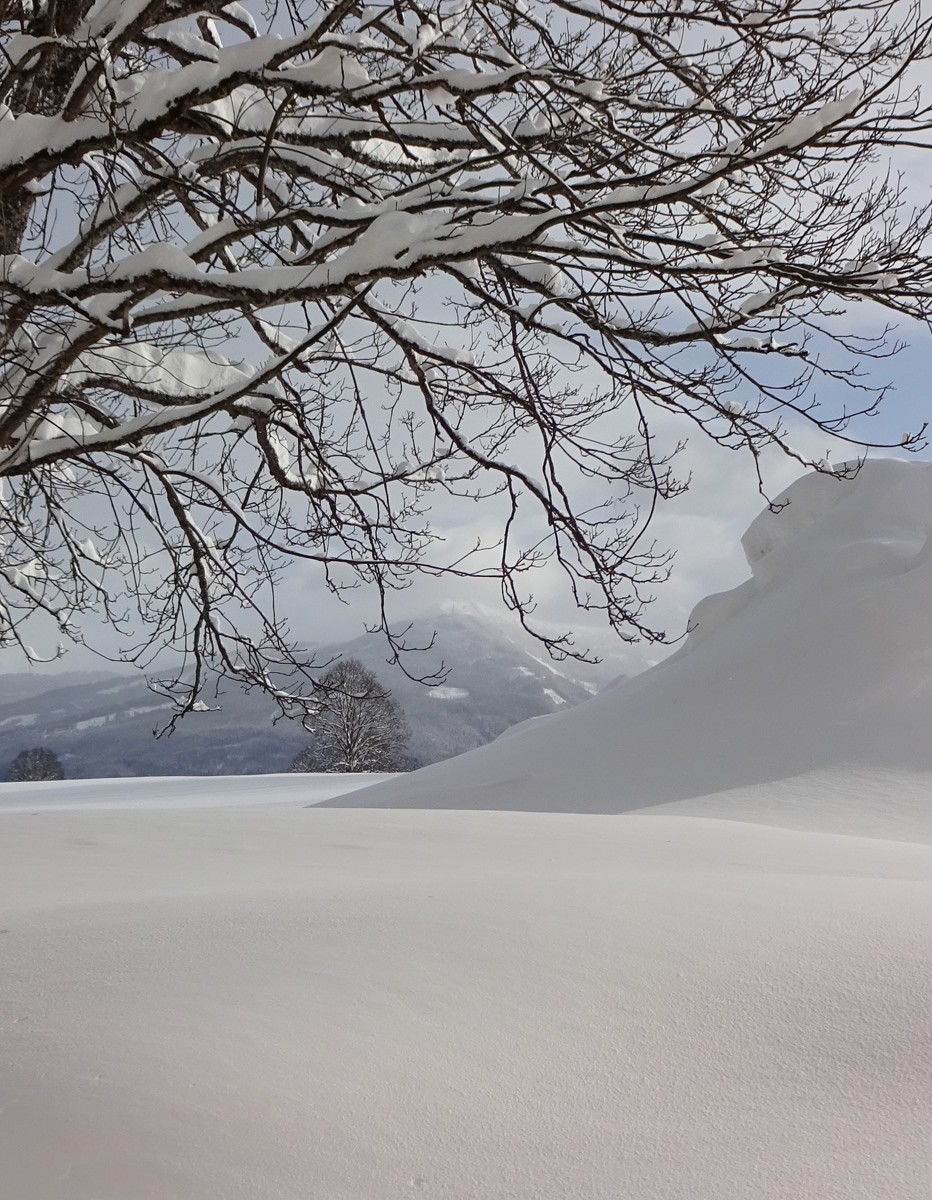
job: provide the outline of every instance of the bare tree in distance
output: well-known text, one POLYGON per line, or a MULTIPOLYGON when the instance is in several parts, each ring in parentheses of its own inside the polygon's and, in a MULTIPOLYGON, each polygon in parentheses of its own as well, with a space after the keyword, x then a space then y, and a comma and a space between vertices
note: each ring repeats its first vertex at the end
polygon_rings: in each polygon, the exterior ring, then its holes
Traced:
POLYGON ((64 779, 64 772, 60 760, 52 751, 45 747, 36 747, 20 751, 11 762, 6 775, 7 782, 53 781, 64 779))
POLYGON ((533 618, 533 569, 556 561, 579 605, 601 610, 620 637, 658 639, 643 606, 669 565, 648 534, 657 506, 684 489, 657 429, 657 413, 754 458, 775 445, 810 468, 832 469, 796 446, 804 427, 867 446, 860 422, 885 396, 881 361, 896 345, 885 321, 930 315, 930 206, 908 203, 896 155, 927 148, 930 110, 911 83, 929 59, 929 20, 919 4, 892 0, 712 0, 634 5, 607 0, 391 0, 239 0, 2 0, 0 21, 0 642, 40 658, 43 636, 80 643, 92 612, 123 633, 123 659, 150 669, 167 646, 184 656, 160 682, 182 714, 195 706, 210 669, 266 689, 289 714, 313 704, 314 673, 276 606, 275 586, 287 562, 317 563, 332 590, 373 587, 393 650, 402 650, 385 598, 418 574, 498 578, 505 603, 554 655, 583 654, 569 636, 547 636, 533 618), (502 517, 499 543, 465 558, 446 555, 428 516, 440 493, 465 503, 496 496, 502 517), (877 338, 850 331, 846 313, 865 308, 877 338))
POLYGON ((292 771, 356 772, 389 772, 409 769, 411 764, 406 749, 411 734, 402 707, 380 683, 376 675, 355 658, 345 658, 334 664, 319 678, 314 713, 307 721, 316 738, 314 746, 298 755, 292 765, 292 771))

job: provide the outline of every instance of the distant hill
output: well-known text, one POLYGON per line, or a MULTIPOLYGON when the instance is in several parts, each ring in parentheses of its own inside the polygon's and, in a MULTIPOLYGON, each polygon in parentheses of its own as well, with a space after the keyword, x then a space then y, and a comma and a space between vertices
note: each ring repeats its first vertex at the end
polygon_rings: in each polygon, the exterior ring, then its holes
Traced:
MULTIPOLYGON (((298 729, 271 726, 273 707, 266 701, 237 689, 223 696, 221 711, 191 714, 170 737, 154 739, 153 728, 164 723, 172 708, 168 700, 150 691, 143 676, 122 674, 57 686, 55 676, 44 677, 45 690, 30 687, 17 696, 15 676, 0 676, 0 774, 19 749, 45 744, 58 755, 68 778, 177 774, 221 775, 283 770, 305 740, 298 729)), ((39 682, 36 677, 27 677, 31 685, 39 682)))
MULTIPOLYGON (((309 736, 294 722, 272 723, 275 708, 260 695, 228 686, 219 699, 220 710, 189 715, 171 736, 155 740, 152 730, 170 715, 170 702, 149 690, 143 677, 135 674, 106 674, 0 675, 0 777, 20 749, 45 744, 58 755, 69 778, 180 774, 219 775, 285 771, 309 736)), ((418 623, 420 629, 437 631, 435 650, 410 657, 407 669, 421 675, 445 665, 450 673, 441 687, 427 688, 386 664, 386 641, 377 635, 364 635, 345 644, 320 647, 320 662, 340 653, 361 659, 390 689, 404 709, 413 732, 411 751, 420 762, 431 763, 482 745, 518 722, 575 705, 597 691, 598 672, 572 663, 552 663, 535 643, 509 637, 490 618, 455 610, 418 623)))
POLYGON ((434 650, 411 656, 406 665, 409 671, 420 675, 445 665, 450 671, 442 685, 431 688, 412 681, 399 669, 386 665, 386 641, 377 635, 365 635, 339 647, 324 648, 321 656, 341 650, 345 655, 358 658, 382 680, 403 707, 413 732, 411 751, 423 763, 437 762, 488 742, 515 724, 577 704, 599 691, 600 672, 574 662, 552 663, 545 650, 530 639, 511 638, 487 617, 455 609, 418 623, 415 638, 420 630, 436 630, 434 650))

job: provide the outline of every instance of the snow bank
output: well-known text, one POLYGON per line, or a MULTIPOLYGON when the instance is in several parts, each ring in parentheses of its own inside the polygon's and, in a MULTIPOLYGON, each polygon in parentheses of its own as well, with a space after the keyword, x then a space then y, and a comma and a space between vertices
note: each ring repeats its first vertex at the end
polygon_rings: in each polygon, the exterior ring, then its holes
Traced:
MULTIPOLYGON (((863 831, 894 837, 932 836, 932 567, 932 464, 879 459, 868 463, 854 481, 816 474, 799 479, 780 499, 786 506, 756 518, 743 540, 752 576, 735 590, 703 600, 693 614, 694 629, 679 652, 646 674, 622 682, 576 708, 511 730, 508 737, 448 763, 426 768, 410 779, 353 795, 342 804, 602 812, 628 811, 658 804, 689 801, 691 813, 708 810, 694 798, 738 789, 728 815, 814 828, 863 831), (832 801, 821 807, 814 798, 827 779, 832 801), (856 795, 849 821, 843 796, 856 795)), ((726 802, 719 795, 714 807, 719 816, 726 802)))

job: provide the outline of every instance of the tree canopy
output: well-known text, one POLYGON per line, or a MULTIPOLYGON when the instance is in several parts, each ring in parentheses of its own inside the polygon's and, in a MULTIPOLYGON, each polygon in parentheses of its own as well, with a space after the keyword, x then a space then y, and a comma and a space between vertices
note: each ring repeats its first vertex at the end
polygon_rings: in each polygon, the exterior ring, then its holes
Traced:
POLYGON ((403 710, 380 683, 376 675, 355 658, 341 659, 322 674, 318 682, 313 715, 308 723, 315 737, 314 745, 297 756, 291 768, 295 771, 351 772, 389 772, 410 769, 411 763, 406 748, 411 735, 403 710))
POLYGON ((56 755, 46 747, 36 747, 19 751, 10 764, 6 776, 7 782, 48 781, 61 780, 65 777, 62 764, 56 755))
POLYGON ((926 149, 930 112, 913 83, 929 56, 929 20, 919 4, 889 0, 692 0, 634 5, 608 0, 389 0, 364 5, 350 0, 3 0, 0 20, 0 641, 41 657, 50 624, 64 642, 86 638, 85 613, 96 612, 124 633, 124 657, 146 667, 168 646, 186 657, 162 684, 184 712, 195 705, 208 667, 267 688, 289 712, 313 694, 313 677, 273 598, 278 574, 289 560, 317 563, 334 591, 361 583, 376 589, 387 630, 386 596, 417 573, 496 576, 506 604, 557 653, 576 652, 569 638, 545 635, 532 617, 532 569, 556 561, 578 603, 601 610, 621 637, 656 637, 643 603, 668 566, 646 531, 660 503, 683 489, 655 423, 658 413, 755 458, 774 444, 811 467, 831 469, 796 447, 799 426, 855 439, 848 422, 884 398, 884 376, 864 369, 891 349, 886 318, 928 318, 932 277, 929 204, 911 205, 895 156, 926 149), (501 535, 494 555, 447 556, 429 515, 440 493, 451 502, 498 496, 501 535), (845 324, 856 304, 870 309, 874 340, 845 324))

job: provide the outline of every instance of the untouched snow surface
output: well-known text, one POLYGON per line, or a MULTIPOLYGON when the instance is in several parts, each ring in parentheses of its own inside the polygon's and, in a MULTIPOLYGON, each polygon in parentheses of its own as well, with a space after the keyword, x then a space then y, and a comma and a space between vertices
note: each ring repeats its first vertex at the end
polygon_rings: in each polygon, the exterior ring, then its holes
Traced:
POLYGON ((709 813, 838 831, 912 837, 932 835, 932 464, 879 459, 868 463, 853 482, 816 474, 801 478, 784 493, 785 508, 756 518, 742 541, 753 573, 747 583, 699 603, 691 622, 695 628, 679 651, 646 674, 625 680, 571 710, 527 722, 459 760, 426 768, 412 778, 356 793, 339 805, 619 812, 672 803, 694 815, 709 813), (827 803, 809 806, 808 795, 824 791, 827 803))
POLYGON ((287 804, 304 806, 322 802, 390 777, 377 774, 305 774, 296 779, 293 774, 255 776, 115 778, 20 784, 0 784, 0 814, 68 809, 113 809, 221 807, 287 804))
POLYGON ((572 710, 540 719, 461 759, 364 790, 338 803, 393 807, 314 807, 350 780, 308 776, 0 786, 0 1194, 13 1200, 518 1200, 927 1200, 932 1193, 932 681, 932 467, 877 462, 851 484, 808 478, 793 487, 784 513, 755 521, 745 541, 754 576, 745 586, 700 605, 695 634, 669 662, 572 710))
POLYGON ((442 1200, 816 1200, 927 1200, 932 1191, 932 1072, 929 1048, 932 847, 680 816, 585 816, 561 814, 367 811, 259 807, 184 811, 59 811, 0 815, 0 1155, 4 1196, 25 1200, 373 1200, 421 1195, 442 1200))

